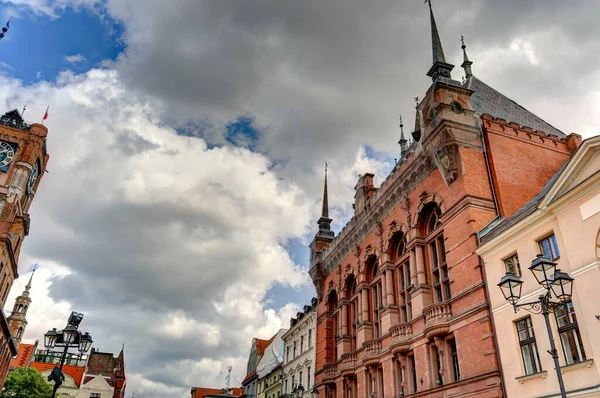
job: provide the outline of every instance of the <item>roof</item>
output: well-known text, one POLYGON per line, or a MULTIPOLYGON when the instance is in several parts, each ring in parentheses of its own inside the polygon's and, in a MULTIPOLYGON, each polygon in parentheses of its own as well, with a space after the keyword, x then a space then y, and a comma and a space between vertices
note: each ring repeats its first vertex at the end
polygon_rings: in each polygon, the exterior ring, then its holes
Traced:
POLYGON ((232 396, 237 397, 242 396, 244 392, 243 388, 232 388, 232 389, 230 394, 224 394, 222 389, 209 388, 199 387, 192 387, 191 392, 191 398, 202 398, 207 395, 232 396))
POLYGON ((527 202, 518 210, 514 214, 500 222, 496 226, 483 233, 482 235, 480 231, 480 242, 484 243, 494 238, 532 213, 538 208, 538 206, 545 197, 569 162, 567 160, 561 167, 550 179, 534 197, 527 202))
MULTIPOLYGON (((72 377, 76 386, 80 387, 83 376, 85 369, 84 367, 74 366, 68 365, 64 365, 62 371, 66 374, 72 377)), ((48 370, 52 370, 57 364, 50 363, 32 362, 30 367, 34 368, 41 372, 48 370)))
POLYGON ((258 377, 258 373, 257 374, 256 370, 255 370, 250 373, 246 375, 246 376, 242 382, 242 386, 243 385, 247 383, 254 378, 258 377))
POLYGON ((538 130, 562 138, 566 136, 563 132, 559 130, 512 100, 473 76, 467 80, 465 86, 475 92, 471 96, 471 103, 473 108, 478 115, 487 114, 502 119, 506 120, 507 123, 513 122, 525 127, 531 127, 534 131, 538 130))
POLYGON ((258 356, 262 356, 264 354, 264 350, 270 345, 275 338, 276 338, 277 334, 273 335, 269 340, 258 339, 257 337, 256 342, 256 351, 258 356))
POLYGON ((12 359, 10 363, 9 368, 13 369, 16 368, 25 368, 27 365, 34 352, 35 346, 34 344, 25 344, 21 343, 18 348, 18 354, 16 358, 12 359))

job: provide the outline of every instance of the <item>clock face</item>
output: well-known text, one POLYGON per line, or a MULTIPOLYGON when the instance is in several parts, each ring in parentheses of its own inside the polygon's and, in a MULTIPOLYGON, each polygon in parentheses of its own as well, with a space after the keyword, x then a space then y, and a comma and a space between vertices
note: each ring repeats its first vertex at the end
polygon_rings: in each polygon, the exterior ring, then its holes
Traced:
POLYGON ((39 162, 36 162, 33 168, 30 179, 29 179, 27 187, 29 194, 33 189, 33 187, 35 183, 39 173, 39 162))
POLYGON ((1 142, 0 143, 0 167, 4 167, 9 165, 12 161, 14 157, 15 153, 14 149, 13 148, 9 143, 3 141, 1 142))

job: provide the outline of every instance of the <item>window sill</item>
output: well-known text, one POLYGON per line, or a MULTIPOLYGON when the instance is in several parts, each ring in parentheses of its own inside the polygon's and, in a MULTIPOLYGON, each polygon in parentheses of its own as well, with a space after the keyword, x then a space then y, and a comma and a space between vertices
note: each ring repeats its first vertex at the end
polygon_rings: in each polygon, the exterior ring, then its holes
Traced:
POLYGON ((541 378, 545 379, 547 375, 547 371, 543 371, 529 375, 521 376, 514 378, 522 384, 526 381, 534 379, 541 378))
POLYGON ((589 359, 580 362, 569 365, 563 366, 560 367, 562 373, 568 372, 574 370, 586 367, 586 368, 590 368, 591 367, 593 363, 593 359, 589 359))

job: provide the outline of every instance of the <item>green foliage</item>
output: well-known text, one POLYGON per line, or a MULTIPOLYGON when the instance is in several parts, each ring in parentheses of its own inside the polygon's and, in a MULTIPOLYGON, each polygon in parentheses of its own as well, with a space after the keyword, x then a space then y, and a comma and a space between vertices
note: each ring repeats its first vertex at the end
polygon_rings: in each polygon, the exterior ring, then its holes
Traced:
POLYGON ((44 377, 37 369, 31 368, 27 369, 21 368, 17 368, 8 374, 4 384, 4 387, 0 393, 0 398, 50 398, 52 393, 52 388, 46 381, 44 377))

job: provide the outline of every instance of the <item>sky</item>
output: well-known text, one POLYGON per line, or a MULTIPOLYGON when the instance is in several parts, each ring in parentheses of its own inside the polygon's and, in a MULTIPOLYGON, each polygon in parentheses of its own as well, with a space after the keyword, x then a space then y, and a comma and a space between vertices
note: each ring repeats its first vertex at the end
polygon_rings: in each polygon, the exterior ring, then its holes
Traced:
MULTIPOLYGON (((96 349, 117 354, 124 343, 128 396, 156 398, 189 396, 191 386, 223 387, 228 364, 233 366, 232 384, 239 385, 245 373, 252 337, 267 338, 289 325, 289 319, 316 294, 308 275, 308 244, 314 235, 321 204, 324 162, 329 164, 329 205, 334 229, 338 232, 352 214, 353 188, 360 173, 373 172, 378 185, 398 158, 399 114, 410 127, 414 118, 414 96, 422 97, 432 81, 425 75, 431 65, 429 13, 422 1, 281 0, 0 0, 0 23, 12 17, 9 30, 0 42, 0 103, 5 111, 27 105, 25 119, 39 123, 49 104, 48 168, 30 211, 31 229, 20 254, 19 273, 7 302, 7 312, 27 282, 34 264, 40 264, 34 278, 24 342, 41 341, 46 330, 63 327, 71 310, 85 313, 81 328, 91 333, 96 349)), ((594 136, 600 123, 600 26, 596 22, 600 6, 596 1, 529 0, 436 0, 432 1, 447 60, 455 65, 453 78, 462 78, 460 38, 463 34, 476 76, 566 133, 594 136)))

